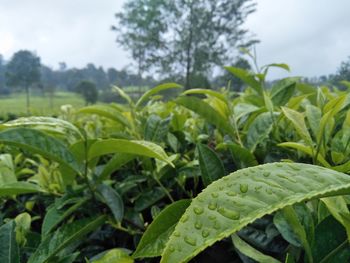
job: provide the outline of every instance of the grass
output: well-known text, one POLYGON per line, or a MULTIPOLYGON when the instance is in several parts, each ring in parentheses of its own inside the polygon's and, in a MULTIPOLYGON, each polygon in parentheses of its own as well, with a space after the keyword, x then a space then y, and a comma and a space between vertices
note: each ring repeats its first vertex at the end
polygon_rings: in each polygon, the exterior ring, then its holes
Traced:
MULTIPOLYGON (((31 115, 40 115, 47 116, 59 113, 61 105, 69 104, 76 108, 84 106, 85 104, 84 100, 77 94, 69 92, 56 92, 53 98, 51 106, 49 96, 38 95, 34 94, 30 96, 31 110, 31 115)), ((0 95, 0 116, 4 116, 10 113, 17 115, 26 115, 26 98, 25 93, 15 93, 8 96, 2 97, 0 95)))

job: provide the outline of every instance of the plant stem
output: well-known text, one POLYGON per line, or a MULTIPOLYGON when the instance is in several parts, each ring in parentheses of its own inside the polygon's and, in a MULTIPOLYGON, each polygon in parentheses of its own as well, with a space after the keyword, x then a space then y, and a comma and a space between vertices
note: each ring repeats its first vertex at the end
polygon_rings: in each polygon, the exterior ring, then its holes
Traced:
POLYGON ((154 174, 153 177, 154 179, 157 183, 162 189, 172 203, 174 203, 175 202, 170 193, 164 186, 160 181, 154 174))

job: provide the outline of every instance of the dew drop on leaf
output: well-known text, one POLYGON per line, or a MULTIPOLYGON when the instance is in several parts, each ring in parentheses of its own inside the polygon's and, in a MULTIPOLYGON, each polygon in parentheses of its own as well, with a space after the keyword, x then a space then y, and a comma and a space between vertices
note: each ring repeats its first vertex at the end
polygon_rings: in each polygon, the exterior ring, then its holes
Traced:
POLYGON ((211 196, 214 198, 216 198, 220 195, 218 193, 214 192, 212 194, 211 192, 211 196))
POLYGON ((214 215, 209 215, 208 219, 209 217, 209 220, 215 220, 216 218, 216 216, 214 215))
POLYGON ((238 220, 240 217, 240 213, 235 211, 226 209, 222 207, 218 209, 218 212, 223 216, 229 219, 234 220, 238 220))
POLYGON ((195 226, 196 229, 199 230, 202 228, 202 223, 198 221, 197 221, 194 226, 195 226))
POLYGON ((248 184, 240 184, 240 190, 242 193, 246 193, 248 190, 248 184))
POLYGON ((204 211, 205 210, 201 207, 195 207, 194 209, 194 213, 198 215, 202 214, 204 211))
POLYGON ((213 210, 215 210, 217 207, 217 203, 213 202, 210 202, 208 206, 208 209, 213 210))
POLYGON ((172 245, 169 246, 169 251, 172 252, 176 251, 175 250, 175 247, 172 245))
POLYGON ((209 231, 204 229, 202 232, 202 237, 205 238, 209 236, 210 232, 209 231))
POLYGON ((193 238, 189 236, 185 236, 184 241, 188 244, 192 246, 196 246, 197 243, 195 238, 193 238))
POLYGON ((264 177, 268 177, 270 174, 270 172, 264 172, 263 175, 264 177))
POLYGON ((237 194, 237 193, 233 191, 228 191, 230 192, 226 192, 227 195, 233 197, 231 196, 236 196, 237 194))
POLYGON ((185 223, 189 218, 189 216, 187 215, 185 215, 181 217, 180 222, 185 223))

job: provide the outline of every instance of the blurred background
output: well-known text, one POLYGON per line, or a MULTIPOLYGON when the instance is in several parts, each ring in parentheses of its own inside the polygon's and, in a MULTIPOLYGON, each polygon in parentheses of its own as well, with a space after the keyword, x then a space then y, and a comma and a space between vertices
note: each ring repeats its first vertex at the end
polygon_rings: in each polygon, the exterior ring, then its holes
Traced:
POLYGON ((349 39, 350 18, 348 20, 349 1, 274 0, 222 0, 218 1, 202 0, 93 0, 89 1, 77 0, 44 1, 0 0, 0 119, 7 119, 26 114, 39 115, 57 114, 62 104, 70 104, 76 107, 94 103, 117 102, 121 99, 111 89, 111 85, 116 85, 132 96, 137 97, 150 88, 162 82, 177 82, 188 88, 203 88, 218 89, 229 84, 231 90, 240 91, 244 88, 243 83, 226 73, 223 67, 232 65, 257 72, 262 65, 273 63, 287 63, 292 71, 288 72, 278 69, 270 70, 268 77, 269 82, 288 76, 302 76, 304 81, 319 85, 339 85, 340 80, 350 80, 349 39))

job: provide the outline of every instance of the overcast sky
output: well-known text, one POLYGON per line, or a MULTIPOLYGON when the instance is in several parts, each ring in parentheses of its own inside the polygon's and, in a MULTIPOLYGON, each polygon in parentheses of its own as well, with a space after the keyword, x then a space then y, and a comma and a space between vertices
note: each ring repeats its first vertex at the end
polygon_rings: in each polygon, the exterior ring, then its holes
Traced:
MULTIPOLYGON (((114 13, 121 10, 124 0, 0 0, 0 54, 4 55, 5 59, 9 59, 14 52, 20 49, 28 49, 37 52, 44 64, 57 68, 58 62, 64 61, 71 67, 82 67, 91 62, 106 68, 111 66, 121 68, 127 65, 130 61, 126 52, 115 43, 116 34, 109 28, 115 22, 114 13)), ((350 53, 350 20, 349 16, 350 0, 258 0, 257 11, 249 17, 246 26, 261 42, 257 47, 259 65, 275 62, 284 62, 290 65, 293 75, 312 76, 334 73, 337 69, 341 61, 346 60, 350 53)), ((270 77, 280 77, 284 76, 280 70, 274 70, 270 77)))

